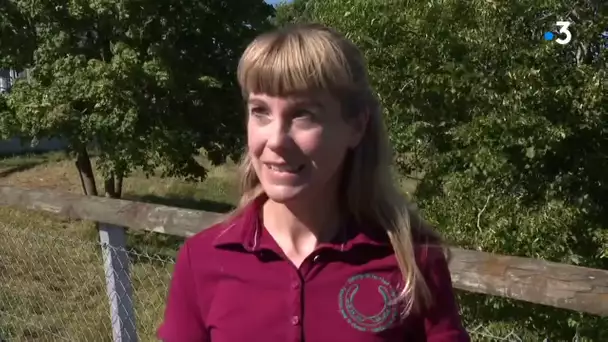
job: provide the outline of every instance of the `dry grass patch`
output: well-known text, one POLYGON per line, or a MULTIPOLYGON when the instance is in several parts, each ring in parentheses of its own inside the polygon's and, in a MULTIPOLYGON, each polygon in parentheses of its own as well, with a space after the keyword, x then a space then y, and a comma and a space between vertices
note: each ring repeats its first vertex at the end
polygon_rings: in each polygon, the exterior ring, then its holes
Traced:
MULTIPOLYGON (((111 332, 109 311, 100 246, 94 224, 90 222, 67 220, 49 214, 0 207, 0 319, 0 337, 12 341, 111 341, 111 332)), ((151 233, 129 233, 128 238, 131 260, 131 275, 134 292, 134 303, 139 337, 140 341, 155 341, 155 333, 162 316, 167 288, 172 270, 174 255, 182 239, 151 233)), ((124 198, 213 211, 229 209, 236 198, 234 165, 211 168, 208 179, 201 183, 188 183, 178 179, 146 178, 137 173, 124 181, 124 198)), ((60 153, 0 159, 0 185, 53 189, 81 194, 80 182, 73 162, 60 153)))

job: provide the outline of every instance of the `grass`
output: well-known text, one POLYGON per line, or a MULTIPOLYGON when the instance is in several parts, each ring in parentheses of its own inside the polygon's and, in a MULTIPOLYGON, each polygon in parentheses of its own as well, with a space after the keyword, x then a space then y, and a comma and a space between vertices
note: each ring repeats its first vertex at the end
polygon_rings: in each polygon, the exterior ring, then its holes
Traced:
MULTIPOLYGON (((68 220, 49 214, 0 207, 0 319, 0 337, 12 341, 39 341, 58 340, 81 341, 111 341, 111 330, 100 247, 96 230, 91 222, 68 220)), ((152 233, 129 233, 128 243, 131 250, 131 267, 138 332, 141 341, 155 341, 155 332, 162 316, 166 291, 172 270, 172 261, 181 239, 152 233)), ((206 182, 194 184, 175 179, 146 178, 137 173, 124 181, 124 198, 213 211, 225 211, 230 209, 236 197, 234 165, 229 164, 212 168, 206 182)), ((0 159, 0 184, 34 188, 44 188, 81 193, 79 179, 72 161, 60 152, 0 159)))

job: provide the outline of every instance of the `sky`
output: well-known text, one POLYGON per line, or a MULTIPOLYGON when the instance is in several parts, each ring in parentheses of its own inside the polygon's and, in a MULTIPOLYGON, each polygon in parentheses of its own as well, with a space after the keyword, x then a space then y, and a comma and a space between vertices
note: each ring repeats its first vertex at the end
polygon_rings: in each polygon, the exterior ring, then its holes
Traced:
POLYGON ((272 4, 272 5, 277 4, 281 2, 281 0, 266 0, 267 3, 272 4))

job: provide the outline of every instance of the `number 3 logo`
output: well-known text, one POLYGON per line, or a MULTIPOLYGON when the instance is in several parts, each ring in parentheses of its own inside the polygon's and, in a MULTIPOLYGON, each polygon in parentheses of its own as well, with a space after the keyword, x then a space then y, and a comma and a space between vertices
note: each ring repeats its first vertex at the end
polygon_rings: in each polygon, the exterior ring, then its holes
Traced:
POLYGON ((568 44, 571 40, 572 39, 572 35, 568 27, 572 24, 571 23, 567 21, 558 21, 557 23, 556 21, 556 26, 560 27, 559 31, 557 31, 561 34, 565 34, 565 38, 557 38, 555 41, 559 44, 564 45, 568 44))

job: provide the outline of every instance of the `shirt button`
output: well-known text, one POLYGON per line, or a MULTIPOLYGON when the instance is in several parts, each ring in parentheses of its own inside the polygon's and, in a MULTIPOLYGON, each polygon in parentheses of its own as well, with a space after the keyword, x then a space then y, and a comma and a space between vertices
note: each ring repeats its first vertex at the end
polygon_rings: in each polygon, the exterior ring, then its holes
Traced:
POLYGON ((298 325, 300 322, 300 317, 298 316, 293 316, 292 319, 292 324, 294 325, 298 325))
POLYGON ((293 289, 298 289, 300 286, 299 282, 295 281, 291 283, 291 285, 293 289))

